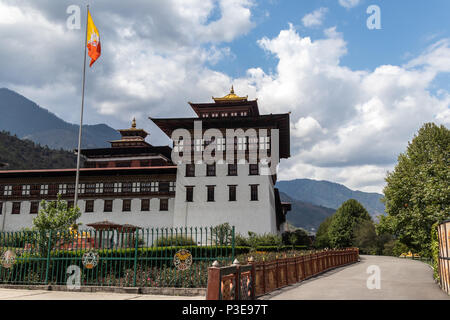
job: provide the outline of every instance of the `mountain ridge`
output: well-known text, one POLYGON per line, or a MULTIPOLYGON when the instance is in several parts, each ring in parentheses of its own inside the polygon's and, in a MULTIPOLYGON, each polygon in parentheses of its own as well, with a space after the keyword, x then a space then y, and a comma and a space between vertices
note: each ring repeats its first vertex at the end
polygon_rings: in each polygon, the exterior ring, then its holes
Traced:
MULTIPOLYGON (((41 145, 46 145, 50 148, 55 149, 73 150, 77 148, 79 125, 69 123, 58 117, 48 110, 40 106, 31 100, 20 94, 7 88, 0 88, 0 130, 6 131, 18 136, 21 139, 27 139, 41 145)), ((83 125, 82 148, 90 148, 109 147, 108 140, 120 139, 120 134, 114 129, 105 124, 97 124, 93 125, 83 125)))

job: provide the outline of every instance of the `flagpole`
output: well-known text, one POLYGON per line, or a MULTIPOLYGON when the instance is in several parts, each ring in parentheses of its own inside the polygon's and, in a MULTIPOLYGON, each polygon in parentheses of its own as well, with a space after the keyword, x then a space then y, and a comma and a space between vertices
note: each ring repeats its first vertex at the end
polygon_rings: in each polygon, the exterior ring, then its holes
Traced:
POLYGON ((86 24, 86 31, 84 45, 84 62, 83 66, 82 89, 82 95, 81 108, 80 121, 78 141, 77 160, 76 179, 75 184, 74 207, 74 208, 77 207, 78 195, 79 176, 80 166, 80 160, 82 132, 83 114, 84 106, 85 84, 86 59, 87 39, 88 14, 89 10, 89 5, 87 5, 86 24))

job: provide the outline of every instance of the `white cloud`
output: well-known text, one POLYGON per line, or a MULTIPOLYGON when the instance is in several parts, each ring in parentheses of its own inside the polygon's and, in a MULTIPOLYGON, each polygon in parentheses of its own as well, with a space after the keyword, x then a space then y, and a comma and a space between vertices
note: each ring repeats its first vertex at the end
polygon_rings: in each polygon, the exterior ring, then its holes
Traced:
POLYGON ((360 3, 360 0, 339 0, 339 4, 344 7, 347 8, 352 8, 356 6, 360 3))
POLYGON ((305 27, 314 27, 322 25, 325 15, 328 11, 328 9, 323 7, 322 7, 310 13, 306 14, 302 19, 302 22, 305 27))
MULTIPOLYGON (((85 118, 87 123, 105 122, 117 128, 129 125, 129 119, 136 117, 139 125, 151 133, 150 142, 156 144, 166 141, 163 134, 148 120, 147 116, 164 117, 193 115, 186 101, 201 102, 210 101, 211 97, 227 93, 232 82, 237 93, 258 99, 261 113, 291 112, 291 159, 281 161, 279 179, 308 178, 332 180, 363 191, 381 191, 386 170, 392 169, 399 153, 404 151, 408 142, 424 122, 430 121, 450 125, 450 94, 445 90, 438 90, 435 94, 428 88, 439 73, 450 72, 450 39, 441 39, 404 65, 382 65, 372 70, 353 70, 340 64, 347 51, 347 45, 342 34, 335 27, 324 30, 323 38, 315 40, 299 34, 292 25, 272 38, 264 37, 258 41, 260 48, 277 59, 276 71, 269 73, 259 67, 249 69, 244 77, 233 79, 225 73, 214 70, 214 64, 232 54, 227 44, 250 31, 253 26, 250 0, 145 1, 134 0, 130 3, 112 2, 97 3, 92 11, 96 23, 100 30, 104 49, 100 58, 87 73, 85 118)), ((82 52, 82 31, 65 30, 65 9, 72 1, 49 2, 45 0, 16 0, 21 5, 6 5, 14 1, 2 1, 0 5, 0 38, 0 85, 15 90, 49 109, 68 121, 77 122, 79 118, 82 52)))

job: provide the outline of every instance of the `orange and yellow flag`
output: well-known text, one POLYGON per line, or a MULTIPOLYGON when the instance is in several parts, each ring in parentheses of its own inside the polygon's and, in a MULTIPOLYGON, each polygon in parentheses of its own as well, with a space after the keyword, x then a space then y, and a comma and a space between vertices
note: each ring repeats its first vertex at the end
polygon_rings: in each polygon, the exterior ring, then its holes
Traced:
POLYGON ((90 68, 94 62, 100 57, 101 53, 101 49, 100 38, 99 33, 93 21, 89 11, 88 10, 87 32, 87 42, 88 54, 91 59, 90 64, 90 68))

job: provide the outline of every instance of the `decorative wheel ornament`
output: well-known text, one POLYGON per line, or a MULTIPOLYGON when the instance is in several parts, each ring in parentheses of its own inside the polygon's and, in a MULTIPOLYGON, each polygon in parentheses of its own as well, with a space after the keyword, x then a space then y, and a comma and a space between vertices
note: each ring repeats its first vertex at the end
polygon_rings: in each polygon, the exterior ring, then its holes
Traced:
POLYGON ((181 249, 175 254, 174 259, 174 263, 175 267, 179 270, 186 270, 190 268, 192 264, 192 256, 189 250, 183 249, 181 249))
POLYGON ((1 263, 4 268, 11 268, 14 264, 16 260, 16 256, 15 252, 11 250, 7 250, 2 256, 1 259, 1 263))
POLYGON ((84 253, 84 254, 82 258, 82 262, 85 268, 90 269, 92 269, 97 266, 99 260, 99 256, 96 252, 92 251, 91 251, 84 253))

